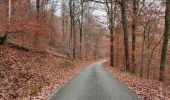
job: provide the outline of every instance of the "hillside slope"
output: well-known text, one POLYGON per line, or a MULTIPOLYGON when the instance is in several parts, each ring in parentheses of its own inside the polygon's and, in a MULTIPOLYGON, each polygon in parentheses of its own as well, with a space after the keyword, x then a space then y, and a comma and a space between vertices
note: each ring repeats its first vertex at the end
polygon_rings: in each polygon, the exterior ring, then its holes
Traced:
POLYGON ((83 63, 82 61, 74 60, 56 55, 51 54, 46 52, 24 51, 9 47, 8 45, 4 46, 0 45, 0 99, 7 100, 12 99, 10 100, 17 99, 43 99, 47 97, 52 91, 53 90, 63 84, 70 78, 80 71, 83 67, 83 63))

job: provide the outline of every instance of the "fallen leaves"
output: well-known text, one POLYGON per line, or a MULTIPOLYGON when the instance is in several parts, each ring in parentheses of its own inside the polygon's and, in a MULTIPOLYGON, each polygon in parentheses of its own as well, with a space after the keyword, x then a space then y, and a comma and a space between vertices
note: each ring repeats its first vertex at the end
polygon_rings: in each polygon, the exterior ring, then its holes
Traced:
POLYGON ((165 84, 166 83, 157 82, 159 81, 148 80, 136 77, 131 75, 127 73, 125 73, 121 71, 117 68, 108 66, 108 64, 105 64, 105 69, 115 78, 119 80, 126 86, 134 93, 138 95, 141 100, 170 100, 170 86, 165 84))
POLYGON ((12 99, 21 100, 21 99, 28 100, 43 100, 47 98, 55 89, 59 87, 72 77, 82 69, 84 63, 81 61, 74 60, 74 61, 57 56, 55 56, 52 54, 45 53, 41 53, 30 51, 26 52, 12 48, 8 47, 10 46, 1 46, 0 44, 0 99, 7 100, 14 100, 12 99))

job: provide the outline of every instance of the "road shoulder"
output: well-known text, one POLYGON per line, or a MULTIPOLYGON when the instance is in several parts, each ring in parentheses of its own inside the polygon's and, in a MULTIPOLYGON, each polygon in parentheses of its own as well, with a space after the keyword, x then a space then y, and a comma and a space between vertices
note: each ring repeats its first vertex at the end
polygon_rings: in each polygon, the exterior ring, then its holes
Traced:
POLYGON ((111 74, 113 78, 120 80, 122 83, 123 84, 131 91, 135 94, 139 96, 138 97, 142 100, 170 100, 170 87, 167 85, 163 83, 156 81, 148 80, 136 77, 129 74, 121 71, 117 68, 108 66, 107 62, 106 64, 104 64, 105 69, 111 74))

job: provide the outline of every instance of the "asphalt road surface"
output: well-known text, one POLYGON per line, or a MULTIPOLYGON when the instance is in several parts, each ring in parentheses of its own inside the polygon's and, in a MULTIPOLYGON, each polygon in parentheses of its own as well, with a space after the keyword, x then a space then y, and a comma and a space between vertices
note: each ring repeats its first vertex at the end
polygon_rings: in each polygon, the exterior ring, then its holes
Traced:
POLYGON ((48 100, 139 100, 137 96, 132 93, 121 83, 117 80, 112 78, 112 76, 108 74, 104 68, 103 67, 102 63, 98 62, 100 63, 97 63, 90 65, 79 74, 64 85, 64 86, 51 96, 50 96, 48 100))

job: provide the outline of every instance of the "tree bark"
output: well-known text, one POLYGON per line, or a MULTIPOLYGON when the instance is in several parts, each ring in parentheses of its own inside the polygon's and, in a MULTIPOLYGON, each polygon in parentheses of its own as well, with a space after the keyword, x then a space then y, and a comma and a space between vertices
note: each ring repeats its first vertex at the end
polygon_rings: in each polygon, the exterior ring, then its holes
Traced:
POLYGON ((65 7, 66 5, 65 4, 65 0, 63 0, 62 3, 62 30, 63 36, 63 40, 65 40, 65 9, 66 11, 65 7))
POLYGON ((136 41, 136 28, 137 24, 136 26, 137 18, 137 0, 133 0, 133 15, 132 28, 132 60, 131 58, 132 66, 132 73, 135 73, 136 71, 136 67, 135 60, 136 62, 135 55, 135 51, 136 45, 135 47, 136 41))
POLYGON ((159 77, 159 81, 165 81, 165 77, 164 73, 165 75, 165 71, 166 57, 168 48, 168 44, 170 31, 170 0, 166 0, 166 5, 165 20, 165 26, 164 37, 162 51, 161 55, 160 70, 159 77))
POLYGON ((127 22, 126 9, 126 0, 121 0, 121 2, 122 6, 121 4, 122 10, 122 21, 124 33, 124 40, 125 54, 125 61, 126 71, 130 71, 130 67, 129 58, 129 52, 128 39, 128 31, 127 22))
POLYGON ((110 10, 111 12, 109 20, 110 22, 110 58, 111 66, 114 67, 114 46, 112 45, 114 45, 113 41, 114 43, 114 34, 113 31, 114 27, 113 23, 114 25, 113 20, 113 2, 111 2, 111 9, 110 10))
POLYGON ((139 76, 142 77, 143 75, 143 63, 144 59, 143 61, 144 57, 143 53, 144 55, 144 51, 145 47, 144 49, 145 44, 146 34, 147 27, 149 22, 148 21, 144 27, 143 39, 142 46, 142 54, 141 61, 140 72, 139 76))
POLYGON ((113 12, 113 2, 110 0, 111 1, 106 0, 106 9, 107 7, 106 11, 107 9, 107 13, 109 24, 110 38, 110 66, 114 67, 114 45, 113 47, 114 43, 114 21, 113 23, 114 19, 113 15, 114 17, 113 12))
POLYGON ((84 7, 83 0, 81 0, 81 15, 79 23, 80 27, 79 25, 80 35, 80 60, 81 58, 82 54, 81 56, 82 52, 82 42, 83 28, 83 18, 84 14, 83 16, 84 12, 84 7))
MULTIPOLYGON (((36 0, 36 9, 37 13, 36 17, 38 19, 36 19, 38 23, 40 18, 39 16, 40 10, 40 0, 36 0)), ((38 32, 38 27, 37 25, 36 33, 34 35, 34 42, 33 47, 36 48, 37 48, 38 42, 38 37, 39 39, 38 32)))
POLYGON ((74 0, 70 0, 69 4, 70 8, 70 20, 71 24, 70 37, 70 43, 74 44, 73 45, 73 50, 72 48, 73 56, 74 60, 76 57, 76 35, 75 31, 76 33, 75 24, 75 1, 74 0))
POLYGON ((37 15, 37 19, 39 19, 40 6, 40 0, 36 0, 36 5, 37 15))
POLYGON ((119 52, 119 44, 120 46, 119 41, 119 34, 116 34, 116 36, 117 44, 116 42, 117 46, 116 49, 117 47, 116 52, 117 52, 116 59, 116 66, 119 66, 119 55, 120 57, 119 52))

